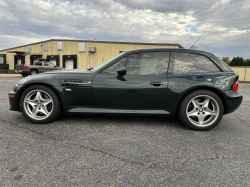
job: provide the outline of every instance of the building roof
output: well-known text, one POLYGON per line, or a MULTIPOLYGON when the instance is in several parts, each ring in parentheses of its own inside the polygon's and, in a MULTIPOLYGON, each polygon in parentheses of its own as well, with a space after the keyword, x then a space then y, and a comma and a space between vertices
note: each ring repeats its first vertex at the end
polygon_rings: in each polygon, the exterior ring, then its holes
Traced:
POLYGON ((179 44, 169 43, 150 43, 134 42, 122 42, 116 41, 118 42, 114 41, 103 41, 87 40, 82 40, 66 39, 49 39, 51 40, 47 40, 39 42, 28 44, 24 45, 11 48, 3 49, 5 50, 0 50, 0 52, 13 49, 17 48, 24 47, 37 44, 53 41, 64 41, 81 42, 91 42, 96 43, 94 42, 99 43, 106 43, 123 44, 129 44, 146 45, 161 45, 178 46, 180 48, 185 48, 179 44))

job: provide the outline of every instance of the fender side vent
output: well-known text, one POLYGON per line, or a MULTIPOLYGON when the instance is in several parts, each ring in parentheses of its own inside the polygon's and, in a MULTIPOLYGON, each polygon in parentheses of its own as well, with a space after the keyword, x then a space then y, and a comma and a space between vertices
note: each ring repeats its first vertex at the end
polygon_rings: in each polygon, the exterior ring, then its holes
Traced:
POLYGON ((85 81, 71 80, 65 80, 61 83, 63 83, 63 85, 69 85, 67 86, 72 85, 80 85, 78 86, 85 85, 91 85, 92 82, 90 81, 85 81))

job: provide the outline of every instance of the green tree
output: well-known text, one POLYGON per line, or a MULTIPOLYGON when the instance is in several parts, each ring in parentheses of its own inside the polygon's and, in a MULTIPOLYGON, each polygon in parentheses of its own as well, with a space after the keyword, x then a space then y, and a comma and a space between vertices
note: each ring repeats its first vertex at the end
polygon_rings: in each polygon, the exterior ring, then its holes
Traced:
POLYGON ((250 58, 246 59, 244 61, 244 66, 250 66, 250 58))
POLYGON ((230 65, 231 66, 244 66, 245 64, 244 63, 244 59, 241 57, 235 57, 231 60, 230 65))

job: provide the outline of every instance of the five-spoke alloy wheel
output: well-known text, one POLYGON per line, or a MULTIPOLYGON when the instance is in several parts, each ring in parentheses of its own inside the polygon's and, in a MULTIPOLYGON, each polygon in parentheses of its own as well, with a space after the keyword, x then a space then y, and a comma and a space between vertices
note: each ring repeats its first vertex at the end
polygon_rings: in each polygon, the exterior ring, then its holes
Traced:
POLYGON ((28 88, 24 91, 21 97, 20 103, 20 107, 23 114, 26 118, 32 122, 37 123, 46 123, 52 121, 57 118, 60 114, 61 110, 61 104, 58 97, 55 93, 54 91, 47 87, 42 85, 36 85, 28 88))
POLYGON ((50 95, 46 92, 42 90, 34 90, 30 92, 29 92, 24 99, 23 105, 24 105, 25 112, 32 118, 36 120, 42 120, 48 118, 50 115, 52 113, 54 104, 53 105, 53 100, 50 95))
POLYGON ((223 104, 220 98, 214 93, 208 90, 198 90, 196 91, 191 93, 186 96, 182 102, 179 109, 179 116, 183 123, 190 127, 191 128, 197 130, 208 130, 216 126, 221 120, 224 113, 224 109, 223 104))

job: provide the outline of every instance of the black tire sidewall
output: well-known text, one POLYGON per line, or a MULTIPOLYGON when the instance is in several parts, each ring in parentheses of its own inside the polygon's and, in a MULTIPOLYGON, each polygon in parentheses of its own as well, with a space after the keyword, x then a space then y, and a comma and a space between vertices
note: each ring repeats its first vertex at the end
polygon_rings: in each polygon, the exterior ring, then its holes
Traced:
POLYGON ((207 90, 197 90, 193 92, 192 92, 185 97, 182 101, 180 105, 179 112, 179 116, 182 122, 189 127, 194 130, 209 130, 213 128, 219 124, 224 114, 224 107, 223 103, 218 95, 211 91, 207 90), (191 123, 188 118, 186 114, 186 109, 187 105, 191 99, 199 95, 207 95, 215 99, 217 102, 219 106, 220 112, 219 110, 219 115, 214 123, 208 126, 203 127, 201 126, 197 126, 191 123))
POLYGON ((30 75, 36 74, 37 74, 37 71, 35 70, 31 70, 30 73, 30 75), (32 72, 36 72, 34 73, 32 74, 32 72))
POLYGON ((46 86, 40 85, 34 85, 29 87, 22 93, 19 104, 20 108, 21 111, 25 118, 29 120, 30 122, 40 124, 48 123, 53 121, 60 115, 61 111, 61 104, 59 99, 55 92, 51 89, 46 86), (52 97, 54 105, 53 108, 53 110, 50 116, 47 118, 43 120, 36 120, 32 118, 26 113, 23 105, 24 99, 28 93, 32 91, 33 90, 38 90, 36 89, 42 90, 46 92, 52 97))

